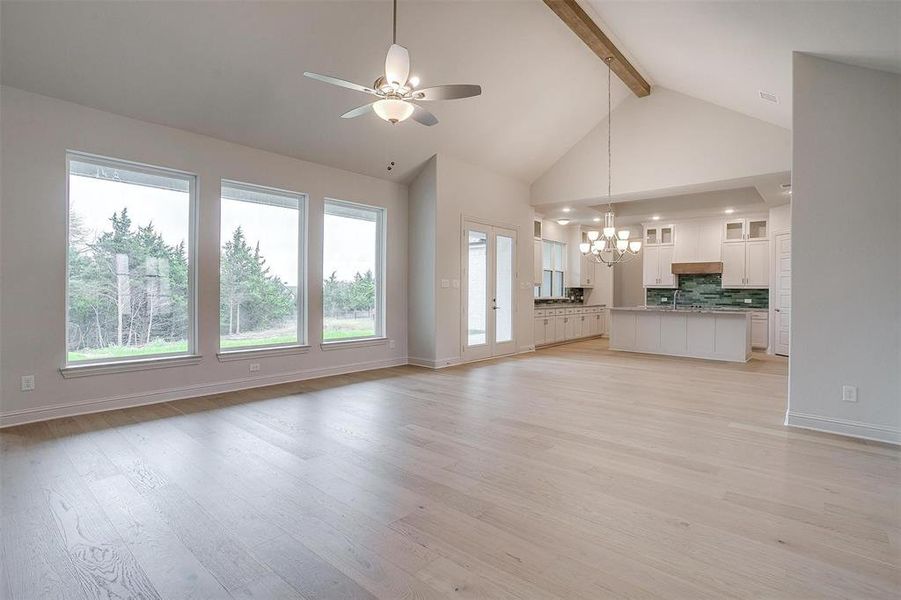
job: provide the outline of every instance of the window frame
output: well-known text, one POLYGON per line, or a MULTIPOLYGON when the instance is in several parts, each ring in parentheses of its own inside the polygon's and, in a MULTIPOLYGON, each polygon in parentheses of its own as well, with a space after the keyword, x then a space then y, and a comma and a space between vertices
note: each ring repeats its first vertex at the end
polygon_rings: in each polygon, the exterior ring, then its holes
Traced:
POLYGON ((343 344, 350 346, 387 339, 387 312, 386 308, 387 272, 387 235, 388 213, 387 207, 367 204, 327 197, 323 201, 320 276, 320 313, 322 320, 319 330, 320 346, 325 347, 339 347, 343 344), (341 206, 352 209, 372 211, 376 213, 376 262, 374 275, 376 280, 376 306, 374 323, 376 328, 372 336, 359 336, 328 340, 324 339, 325 305, 323 297, 323 285, 325 254, 325 219, 329 205, 341 206))
POLYGON ((565 298, 566 281, 565 277, 567 257, 567 243, 548 239, 542 239, 542 279, 539 283, 539 291, 537 299, 558 299, 565 298), (544 287, 544 276, 549 273, 550 275, 550 288, 548 291, 551 295, 540 295, 544 287), (559 274, 560 286, 560 295, 553 295, 556 274, 559 274), (549 262, 551 269, 545 269, 545 254, 549 254, 550 258, 549 262), (556 255, 559 251, 561 258, 561 264, 557 264, 556 255), (548 253, 544 252, 547 248, 551 251, 548 253))
POLYGON ((66 150, 65 157, 65 275, 64 298, 65 305, 64 322, 64 358, 61 370, 65 373, 79 370, 104 372, 103 366, 127 368, 144 363, 180 364, 184 361, 174 359, 191 359, 200 358, 197 352, 198 330, 198 314, 197 297, 198 275, 197 263, 198 251, 198 207, 199 185, 198 176, 190 172, 74 150, 66 150), (69 361, 69 345, 70 229, 71 206, 70 193, 71 165, 73 160, 112 169, 119 169, 182 180, 188 182, 188 239, 185 244, 187 252, 187 319, 187 346, 186 351, 121 357, 111 357, 74 361, 69 361))
POLYGON ((308 349, 308 295, 307 272, 308 216, 309 196, 305 193, 231 179, 221 178, 219 187, 218 268, 217 276, 219 280, 218 293, 219 307, 217 325, 217 354, 221 361, 245 353, 265 353, 269 351, 300 349, 308 349), (231 348, 221 348, 222 335, 219 329, 221 325, 221 267, 222 235, 222 192, 224 185, 253 192, 270 193, 276 195, 296 196, 298 200, 297 281, 297 306, 296 321, 297 337, 296 341, 279 344, 263 344, 243 346, 231 348))

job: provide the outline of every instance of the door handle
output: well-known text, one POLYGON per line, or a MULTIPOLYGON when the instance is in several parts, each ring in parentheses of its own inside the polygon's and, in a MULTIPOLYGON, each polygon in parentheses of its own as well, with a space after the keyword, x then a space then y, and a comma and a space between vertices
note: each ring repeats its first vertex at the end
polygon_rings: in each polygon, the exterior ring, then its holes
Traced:
POLYGON ((773 310, 775 310, 775 312, 781 312, 781 309, 777 308, 773 310))

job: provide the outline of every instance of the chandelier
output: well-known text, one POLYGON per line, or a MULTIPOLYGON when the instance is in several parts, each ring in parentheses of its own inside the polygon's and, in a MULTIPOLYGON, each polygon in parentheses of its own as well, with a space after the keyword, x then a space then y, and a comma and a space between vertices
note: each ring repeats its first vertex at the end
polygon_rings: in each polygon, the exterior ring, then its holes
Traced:
POLYGON ((641 247, 641 241, 629 241, 630 231, 626 229, 617 230, 615 224, 615 216, 612 206, 612 142, 611 133, 612 129, 611 82, 611 62, 614 57, 609 57, 604 60, 608 67, 608 142, 607 146, 608 160, 608 209, 604 217, 604 228, 600 231, 592 230, 587 232, 588 242, 580 243, 579 248, 582 255, 591 258, 596 262, 612 267, 613 265, 626 262, 637 256, 641 247))

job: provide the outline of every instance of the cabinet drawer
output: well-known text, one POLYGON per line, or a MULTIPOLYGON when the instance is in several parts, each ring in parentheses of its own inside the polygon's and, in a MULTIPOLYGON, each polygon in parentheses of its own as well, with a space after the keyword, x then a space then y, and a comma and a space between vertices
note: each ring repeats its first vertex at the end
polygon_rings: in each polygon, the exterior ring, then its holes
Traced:
POLYGON ((543 317, 547 314, 547 310, 545 309, 535 309, 534 312, 535 317, 543 317))
POLYGON ((566 314, 566 310, 568 309, 564 309, 560 308, 561 309, 554 309, 553 314, 558 315, 562 315, 566 314))

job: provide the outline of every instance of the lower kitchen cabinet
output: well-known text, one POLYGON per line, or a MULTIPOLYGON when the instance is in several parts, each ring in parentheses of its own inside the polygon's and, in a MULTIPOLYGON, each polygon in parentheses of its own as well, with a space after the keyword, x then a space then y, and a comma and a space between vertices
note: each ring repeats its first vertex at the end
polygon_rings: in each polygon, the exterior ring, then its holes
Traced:
POLYGON ((606 310, 602 307, 582 307, 578 308, 536 309, 534 320, 534 345, 538 346, 591 337, 606 334, 606 310))
POLYGON ((753 312, 751 322, 751 342, 752 348, 760 349, 764 349, 768 348, 768 335, 769 331, 768 322, 768 314, 765 312, 753 312))

